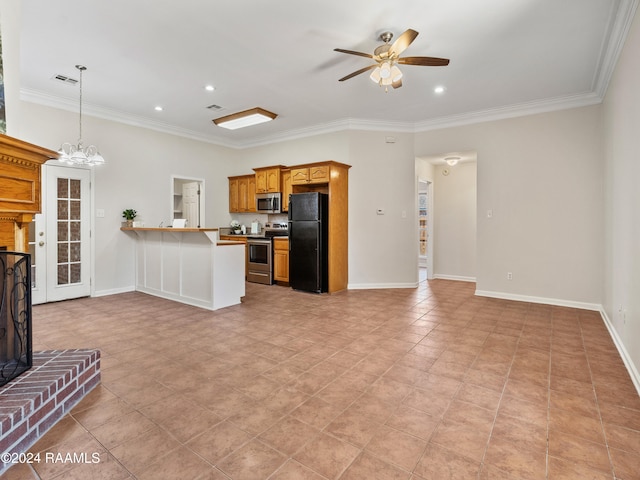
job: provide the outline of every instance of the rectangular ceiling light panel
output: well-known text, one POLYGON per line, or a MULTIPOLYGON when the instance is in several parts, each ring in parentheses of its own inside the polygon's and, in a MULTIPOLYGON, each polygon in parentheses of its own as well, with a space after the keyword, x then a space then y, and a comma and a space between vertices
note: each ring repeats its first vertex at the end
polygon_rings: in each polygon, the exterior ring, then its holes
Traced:
POLYGON ((233 130, 250 126, 270 121, 276 118, 277 114, 270 112, 258 107, 247 110, 215 119, 213 121, 217 126, 228 129, 233 130))

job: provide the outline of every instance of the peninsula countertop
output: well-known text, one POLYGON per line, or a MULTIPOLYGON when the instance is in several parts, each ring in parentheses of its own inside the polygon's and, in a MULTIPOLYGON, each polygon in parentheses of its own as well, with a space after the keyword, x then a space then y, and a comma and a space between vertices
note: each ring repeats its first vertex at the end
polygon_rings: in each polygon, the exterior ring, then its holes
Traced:
POLYGON ((121 231, 155 231, 178 232, 197 232, 218 231, 218 228, 183 228, 161 227, 121 227, 121 231))
POLYGON ((135 238, 135 255, 136 267, 135 290, 184 303, 213 310, 239 304, 245 294, 245 246, 243 242, 219 240, 218 228, 126 227, 121 227, 122 231, 135 238))

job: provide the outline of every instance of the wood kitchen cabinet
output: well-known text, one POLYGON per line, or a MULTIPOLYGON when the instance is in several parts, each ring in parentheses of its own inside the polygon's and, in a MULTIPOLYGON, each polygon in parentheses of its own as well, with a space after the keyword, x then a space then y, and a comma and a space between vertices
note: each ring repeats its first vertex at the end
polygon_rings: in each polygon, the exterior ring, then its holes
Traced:
POLYGON ((295 167, 291 168, 291 181, 292 185, 322 184, 330 182, 330 165, 324 164, 317 164, 315 165, 295 167))
POLYGON ((229 177, 229 212, 233 213, 238 212, 239 205, 238 198, 239 191, 238 182, 238 177, 229 177))
POLYGON ((351 166, 333 161, 325 161, 311 164, 290 166, 292 189, 292 193, 317 192, 329 194, 328 264, 328 291, 331 293, 346 289, 348 284, 348 172, 351 166))
POLYGON ((256 190, 256 179, 255 175, 245 175, 241 176, 229 177, 229 213, 237 213, 256 212, 255 198, 256 190))
POLYGON ((275 237, 273 240, 273 246, 274 250, 273 255, 273 279, 276 281, 289 282, 289 245, 288 238, 281 238, 275 237))
POLYGON ((282 197, 282 212, 288 212, 289 200, 289 196, 292 192, 291 175, 291 171, 288 169, 282 169, 281 172, 281 181, 282 189, 281 187, 282 197))
POLYGON ((283 166, 275 166, 271 167, 267 167, 254 169, 255 173, 256 189, 256 193, 275 193, 281 191, 280 172, 283 166))

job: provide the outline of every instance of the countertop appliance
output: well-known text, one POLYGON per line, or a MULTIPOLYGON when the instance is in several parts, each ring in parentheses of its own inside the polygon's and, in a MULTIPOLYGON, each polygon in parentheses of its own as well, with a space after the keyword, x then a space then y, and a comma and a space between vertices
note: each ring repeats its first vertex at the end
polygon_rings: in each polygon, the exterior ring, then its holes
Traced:
POLYGON ((276 192, 274 193, 262 193, 256 194, 256 209, 258 213, 265 213, 270 214, 281 213, 281 193, 276 192))
POLYGON ((319 293, 328 291, 328 194, 316 192, 291 194, 289 198, 288 228, 289 242, 289 283, 293 289, 319 293))

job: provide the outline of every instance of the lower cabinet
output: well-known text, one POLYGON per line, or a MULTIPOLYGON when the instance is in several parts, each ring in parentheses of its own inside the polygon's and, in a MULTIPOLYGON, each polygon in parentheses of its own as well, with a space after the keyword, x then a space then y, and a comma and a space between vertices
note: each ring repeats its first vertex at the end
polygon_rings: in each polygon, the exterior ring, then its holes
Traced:
POLYGON ((273 239, 274 252, 273 259, 273 269, 274 267, 273 277, 275 281, 289 282, 289 245, 288 238, 276 238, 273 239))

